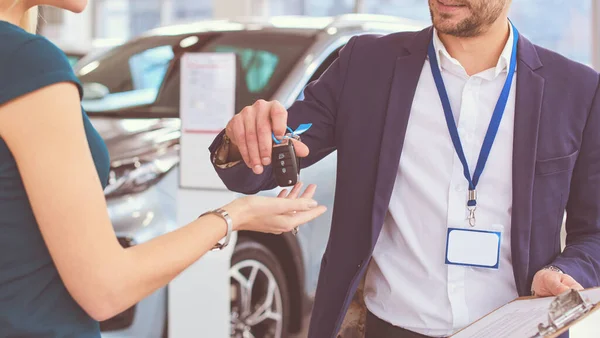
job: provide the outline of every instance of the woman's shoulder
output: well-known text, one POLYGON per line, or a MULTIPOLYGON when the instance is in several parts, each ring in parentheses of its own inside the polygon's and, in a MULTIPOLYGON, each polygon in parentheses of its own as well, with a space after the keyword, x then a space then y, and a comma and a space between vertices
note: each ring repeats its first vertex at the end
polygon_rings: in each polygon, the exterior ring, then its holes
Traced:
POLYGON ((17 26, 11 24, 4 21, 0 21, 0 44, 3 46, 0 49, 0 59, 2 62, 0 69, 5 69, 21 62, 30 62, 39 61, 41 66, 53 62, 50 66, 66 66, 70 69, 70 65, 63 51, 45 37, 29 33, 17 26))
POLYGON ((16 26, 0 21, 0 42, 2 46, 0 54, 0 104, 32 91, 54 83, 63 82, 73 82, 79 87, 80 85, 64 52, 45 37, 28 33, 16 26))

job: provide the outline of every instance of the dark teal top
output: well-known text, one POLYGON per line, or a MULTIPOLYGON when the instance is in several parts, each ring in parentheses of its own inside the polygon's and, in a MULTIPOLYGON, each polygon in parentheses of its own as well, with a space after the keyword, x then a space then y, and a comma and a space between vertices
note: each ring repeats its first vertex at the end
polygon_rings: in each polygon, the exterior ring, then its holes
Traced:
MULTIPOLYGON (((99 324, 85 313, 70 295, 60 277, 43 240, 14 159, 7 145, 0 136, 0 337, 54 338, 59 337, 100 338, 99 324)), ((82 89, 64 53, 45 38, 30 34, 18 27, 0 20, 0 106, 18 97, 54 83, 71 82, 77 85, 81 95, 82 89)), ((97 171, 104 185, 108 181, 109 159, 106 146, 82 109, 84 126, 97 171)), ((39 170, 44 170, 44 163, 39 163, 39 170)), ((27 115, 27 111, 18 112, 27 115)))

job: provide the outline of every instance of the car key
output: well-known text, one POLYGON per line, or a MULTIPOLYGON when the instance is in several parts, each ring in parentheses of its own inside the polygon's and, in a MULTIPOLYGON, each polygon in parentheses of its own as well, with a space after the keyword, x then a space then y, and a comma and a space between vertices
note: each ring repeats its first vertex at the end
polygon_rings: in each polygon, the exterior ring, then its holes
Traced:
POLYGON ((273 145, 272 154, 272 167, 274 176, 278 186, 282 187, 293 186, 298 182, 300 167, 299 158, 297 158, 292 140, 290 139, 291 135, 286 135, 287 137, 278 143, 273 145))

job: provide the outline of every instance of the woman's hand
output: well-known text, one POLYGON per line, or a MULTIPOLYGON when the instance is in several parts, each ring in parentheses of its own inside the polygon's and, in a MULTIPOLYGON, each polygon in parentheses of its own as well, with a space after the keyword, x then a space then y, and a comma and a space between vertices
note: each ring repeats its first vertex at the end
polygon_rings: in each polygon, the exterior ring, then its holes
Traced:
POLYGON ((278 198, 258 196, 249 196, 238 199, 223 208, 231 214, 233 222, 233 230, 238 231, 242 230, 278 234, 291 231, 291 230, 316 218, 323 214, 326 210, 325 206, 320 206, 312 199, 316 189, 316 185, 309 185, 305 191, 300 195, 302 183, 298 183, 289 193, 285 189, 279 194, 278 198))

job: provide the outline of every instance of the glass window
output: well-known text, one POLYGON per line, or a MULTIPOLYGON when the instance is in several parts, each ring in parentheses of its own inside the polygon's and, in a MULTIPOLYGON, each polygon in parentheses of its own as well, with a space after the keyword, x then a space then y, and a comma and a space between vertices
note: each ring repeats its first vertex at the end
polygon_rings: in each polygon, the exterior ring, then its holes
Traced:
POLYGON ((305 0, 269 0, 268 9, 268 13, 273 16, 280 15, 305 15, 305 0))
POLYGON ((212 10, 213 0, 99 0, 93 2, 96 17, 95 34, 95 38, 128 38, 140 35, 146 31, 172 22, 185 21, 196 19, 203 19, 212 18, 212 10))
POLYGON ((127 0, 97 0, 91 4, 94 6, 95 18, 95 38, 126 38, 130 36, 129 17, 129 8, 127 0))
POLYGON ((129 70, 131 74, 132 84, 133 90, 146 89, 153 89, 158 90, 161 84, 170 62, 174 56, 172 46, 161 46, 149 49, 134 55, 129 58, 129 70))
POLYGON ((279 62, 279 57, 276 55, 267 51, 248 48, 240 48, 233 46, 216 46, 215 51, 219 53, 233 53, 237 55, 240 63, 242 72, 245 74, 244 79, 249 92, 254 93, 262 92, 267 85, 272 77, 275 70, 279 62))
POLYGON ((330 16, 343 14, 348 13, 353 13, 355 0, 306 0, 305 5, 305 11, 307 15, 316 16, 330 16))
POLYGON ((365 0, 365 9, 368 13, 386 15, 393 15, 415 20, 430 22, 431 21, 429 7, 427 0, 365 0))
POLYGON ((131 36, 138 36, 146 31, 161 26, 161 0, 129 0, 129 29, 131 36))
MULTIPOLYGON (((287 74, 314 40, 315 37, 281 33, 272 33, 257 31, 246 31, 244 32, 233 32, 222 34, 205 45, 201 45, 189 52, 232 52, 236 54, 237 64, 236 111, 240 111, 244 107, 250 105, 259 99, 270 99, 284 79, 287 74)), ((167 79, 164 88, 156 102, 155 109, 163 112, 165 107, 175 110, 179 108, 179 87, 180 81, 179 72, 175 71, 173 76, 167 79)), ((178 63, 174 68, 178 70, 178 63)))
POLYGON ((176 20, 187 19, 195 19, 208 18, 212 17, 213 7, 213 0, 173 0, 173 16, 176 20))
POLYGON ((176 113, 179 107, 179 62, 173 64, 172 59, 177 59, 184 52, 234 53, 237 57, 237 67, 236 110, 240 110, 244 107, 261 98, 270 99, 287 74, 315 39, 312 35, 297 35, 290 33, 273 33, 258 31, 207 33, 196 35, 199 41, 189 47, 184 41, 192 36, 158 36, 143 38, 116 48, 97 58, 86 61, 87 65, 81 65, 77 74, 84 85, 95 83, 105 86, 110 93, 100 98, 84 100, 83 105, 88 112, 102 111, 125 108, 134 106, 151 105, 153 111, 167 111, 176 113))
POLYGON ((513 1, 510 16, 515 25, 523 35, 536 44, 557 52, 569 58, 590 65, 592 61, 592 37, 591 12, 592 0, 522 0, 520 1, 513 1))
POLYGON ((87 65, 80 65, 77 75, 82 83, 98 83, 106 86, 111 94, 151 88, 158 89, 170 62, 174 56, 173 48, 167 39, 157 38, 156 40, 144 39, 118 47, 109 51, 96 59, 87 61, 87 65))
POLYGON ((110 50, 95 58, 86 58, 85 64, 78 64, 77 75, 84 86, 84 99, 83 106, 88 112, 116 109, 136 105, 149 104, 155 101, 157 95, 169 66, 175 54, 174 48, 183 37, 157 37, 152 39, 143 38, 110 50), (92 100, 87 99, 92 83, 96 88, 98 84, 106 88, 104 93, 92 100))
POLYGON ((73 55, 67 54, 67 57, 68 61, 72 68, 73 67, 74 67, 81 58, 81 56, 79 55, 73 55))

